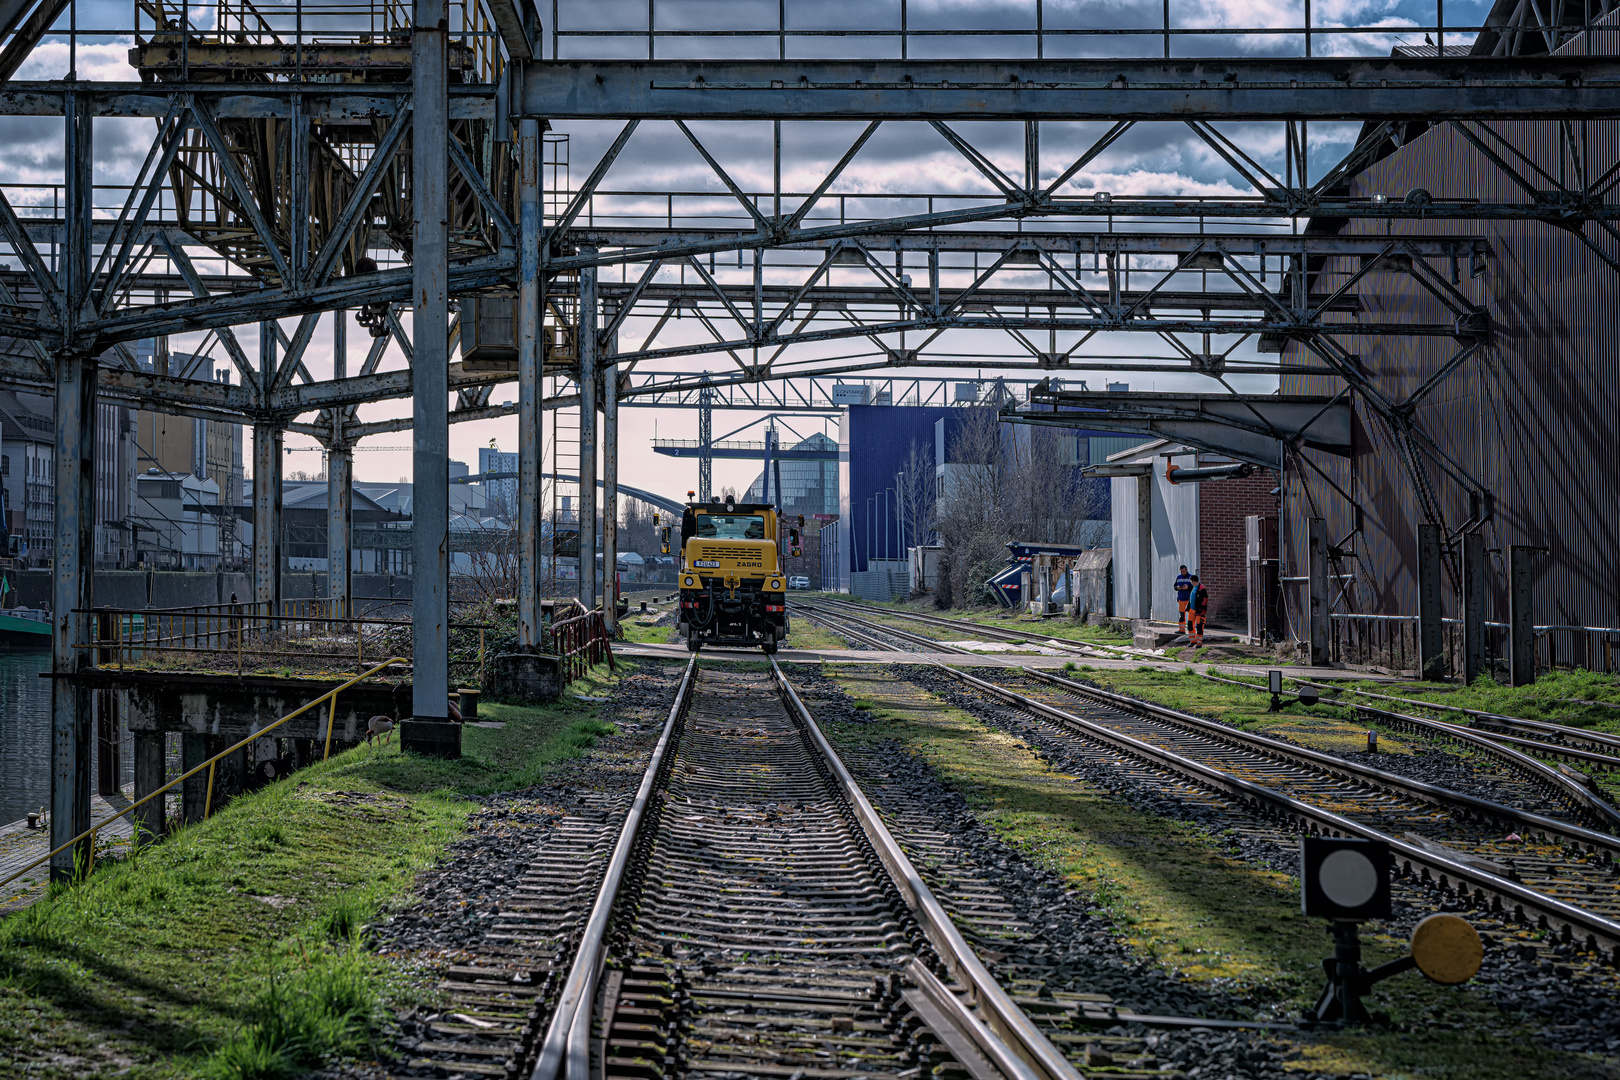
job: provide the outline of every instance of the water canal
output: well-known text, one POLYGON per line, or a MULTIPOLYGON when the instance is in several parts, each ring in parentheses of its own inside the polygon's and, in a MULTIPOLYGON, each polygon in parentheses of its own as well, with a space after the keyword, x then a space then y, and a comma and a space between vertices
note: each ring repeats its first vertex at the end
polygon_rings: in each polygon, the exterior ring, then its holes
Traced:
MULTIPOLYGON (((40 676, 51 669, 50 649, 25 649, 0 647, 0 826, 22 819, 29 812, 50 804, 50 746, 51 740, 50 681, 40 676)), ((132 748, 127 730, 121 730, 121 786, 133 780, 132 748)))

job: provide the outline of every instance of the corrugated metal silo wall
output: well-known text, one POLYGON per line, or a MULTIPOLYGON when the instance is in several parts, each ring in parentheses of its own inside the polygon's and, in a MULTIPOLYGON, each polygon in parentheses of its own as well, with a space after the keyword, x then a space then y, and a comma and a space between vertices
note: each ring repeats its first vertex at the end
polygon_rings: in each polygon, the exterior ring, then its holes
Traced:
MULTIPOLYGON (((1492 617, 1504 619, 1507 545, 1534 544, 1551 549, 1538 562, 1535 580, 1537 622, 1620 626, 1620 368, 1620 273, 1571 231, 1530 221, 1384 222, 1366 220, 1350 225, 1352 235, 1484 235, 1493 249, 1486 274, 1471 280, 1464 260, 1459 289, 1490 312, 1493 336, 1483 353, 1460 366, 1416 407, 1415 422, 1440 450, 1496 498, 1496 515, 1484 532, 1496 573, 1492 617)), ((1417 611, 1416 528, 1423 518, 1409 472, 1384 420, 1357 397, 1353 456, 1348 462, 1313 454, 1312 459, 1363 508, 1359 535, 1350 505, 1310 469, 1290 468, 1287 486, 1286 556, 1291 567, 1302 567, 1306 517, 1326 516, 1331 543, 1347 537, 1357 557, 1341 570, 1356 575, 1352 609, 1379 614, 1413 614, 1417 611)), ((1416 187, 1436 197, 1526 202, 1524 189, 1450 125, 1430 130, 1357 177, 1351 195, 1401 198, 1416 187)), ((1505 149, 1475 124, 1471 130, 1507 161, 1521 153, 1552 180, 1520 161, 1517 170, 1540 189, 1601 175, 1620 161, 1620 123, 1512 123, 1490 124, 1512 150, 1505 149)), ((1366 337, 1344 340, 1386 397, 1401 402, 1459 348, 1450 338, 1366 337)), ((1374 273, 1357 285, 1369 319, 1450 320, 1449 312, 1405 273, 1374 273)), ((1430 460, 1424 460, 1449 533, 1468 517, 1465 489, 1430 460)), ((1333 393, 1339 380, 1302 374, 1283 377, 1283 393, 1333 393)), ((1620 259, 1620 243, 1589 224, 1583 233, 1608 259, 1620 259)), ((1457 615, 1456 598, 1447 580, 1445 614, 1457 615)), ((1296 586, 1289 605, 1297 628, 1301 594, 1296 586)), ((1285 354, 1285 364, 1306 361, 1296 344, 1285 354)), ((1328 275, 1317 286, 1330 289, 1344 278, 1328 275)))

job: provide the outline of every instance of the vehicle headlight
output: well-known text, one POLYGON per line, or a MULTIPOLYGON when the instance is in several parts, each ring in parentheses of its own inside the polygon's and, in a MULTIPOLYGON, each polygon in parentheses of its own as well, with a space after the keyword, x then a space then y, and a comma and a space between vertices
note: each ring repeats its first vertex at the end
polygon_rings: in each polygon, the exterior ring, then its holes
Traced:
POLYGON ((689 575, 684 578, 684 585, 687 587, 695 587, 695 581, 692 576, 689 575))

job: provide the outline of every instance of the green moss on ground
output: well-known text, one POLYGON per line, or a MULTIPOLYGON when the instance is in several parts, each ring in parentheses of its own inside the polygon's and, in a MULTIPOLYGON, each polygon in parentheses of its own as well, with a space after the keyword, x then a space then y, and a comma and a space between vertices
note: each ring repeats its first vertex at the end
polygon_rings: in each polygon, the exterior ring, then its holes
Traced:
POLYGON ((1275 713, 1269 711, 1270 701, 1262 675, 1245 679, 1255 690, 1212 680, 1190 670, 1161 670, 1144 666, 1129 670, 1086 668, 1063 672, 1065 677, 1197 715, 1219 720, 1239 728, 1286 739, 1330 754, 1366 750, 1367 730, 1379 730, 1379 752, 1398 754, 1411 754, 1415 746, 1400 734, 1360 719, 1352 706, 1325 702, 1309 707, 1299 704, 1291 694, 1284 694, 1285 709, 1275 713))
POLYGON ((364 948, 361 927, 406 898, 416 875, 460 832, 473 805, 465 796, 532 785, 556 762, 582 753, 608 728, 577 694, 600 695, 617 679, 599 674, 574 684, 566 700, 542 709, 483 704, 481 719, 506 722, 504 728, 465 728, 463 760, 448 763, 399 753, 398 745, 356 748, 234 801, 216 815, 122 861, 102 864, 85 882, 62 888, 0 922, 0 1075, 62 1080, 116 1075, 134 1080, 187 1077, 256 1080, 298 1076, 325 1054, 363 1051, 375 1016, 406 992, 403 972, 364 948))
MULTIPOLYGON (((847 666, 827 669, 880 724, 828 725, 832 739, 847 746, 894 740, 929 763, 944 781, 959 790, 996 834, 1106 908, 1124 941, 1152 962, 1197 982, 1251 996, 1263 1016, 1296 1016, 1320 990, 1321 959, 1332 951, 1323 923, 1299 915, 1297 886, 1290 875, 1260 869, 1232 857, 1223 839, 1126 806, 1101 790, 1047 767, 1025 744, 945 705, 933 695, 869 669, 847 666)), ((1297 1068, 1388 1077, 1444 1076, 1482 1080, 1518 1080, 1530 1076, 1559 1080, 1620 1076, 1615 1064, 1531 1046, 1528 1031, 1473 994, 1402 975, 1379 986, 1375 1007, 1389 1011, 1397 1029, 1321 1037, 1299 1036, 1297 1068)), ((1375 965, 1403 954, 1405 944, 1370 926, 1363 935, 1367 962, 1375 965)))

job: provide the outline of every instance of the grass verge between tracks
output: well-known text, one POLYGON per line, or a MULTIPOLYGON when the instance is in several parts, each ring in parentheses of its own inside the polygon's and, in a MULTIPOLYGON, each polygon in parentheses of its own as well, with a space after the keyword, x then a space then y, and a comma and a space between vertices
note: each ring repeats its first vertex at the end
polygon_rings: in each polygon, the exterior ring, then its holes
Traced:
MULTIPOLYGON (((1320 989, 1321 959, 1332 951, 1323 923, 1300 915, 1294 877, 1238 860, 1220 837, 1130 807, 1100 789, 1049 768, 1022 741, 989 728, 925 691, 870 669, 826 668, 881 724, 829 724, 831 737, 844 744, 893 740, 925 760, 942 780, 958 789, 997 834, 1107 910, 1124 941, 1139 955, 1190 980, 1248 998, 1260 1017, 1296 1017, 1320 989)), ((1409 974, 1379 985, 1373 1006, 1391 1012, 1394 1030, 1300 1038, 1297 1068, 1343 1074, 1359 1072, 1381 1077, 1442 1076, 1502 1080, 1620 1076, 1611 1066, 1533 1046, 1496 1007, 1464 990, 1442 988, 1409 974)), ((1363 935, 1368 966, 1401 956, 1406 944, 1369 925, 1363 935)))
POLYGON ((448 763, 400 754, 398 748, 357 748, 234 801, 217 814, 122 862, 104 865, 80 885, 56 888, 34 905, 0 920, 0 1075, 56 1079, 115 1076, 137 1080, 199 1077, 222 1080, 278 1080, 299 1075, 326 1054, 362 1051, 377 1011, 407 992, 400 972, 363 946, 363 926, 408 895, 414 879, 460 831, 473 805, 466 796, 533 785, 558 761, 581 755, 609 728, 596 719, 597 705, 579 696, 599 696, 619 681, 600 668, 555 705, 536 708, 484 704, 482 718, 505 726, 464 729, 464 759, 448 763))

